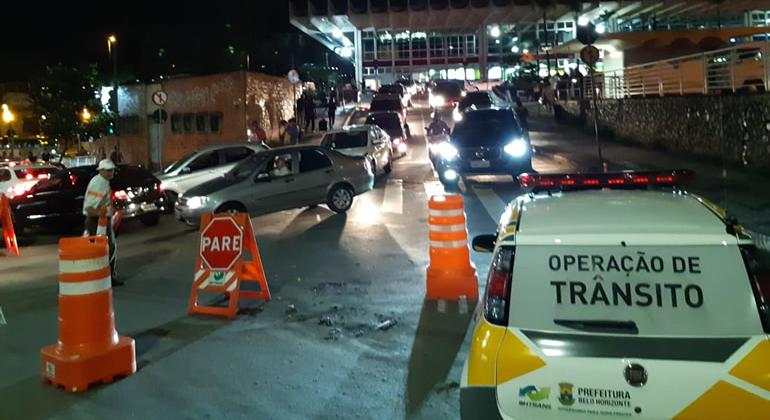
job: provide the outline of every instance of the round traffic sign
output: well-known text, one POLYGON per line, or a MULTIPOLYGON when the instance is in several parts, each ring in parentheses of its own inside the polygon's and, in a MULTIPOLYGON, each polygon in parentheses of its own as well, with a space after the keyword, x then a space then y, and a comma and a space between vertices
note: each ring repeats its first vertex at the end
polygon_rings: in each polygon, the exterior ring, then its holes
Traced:
POLYGON ((152 100, 154 104, 158 106, 164 106, 168 99, 168 95, 165 91, 159 90, 160 91, 155 91, 152 95, 152 100))
POLYGON ((229 271, 242 255, 243 239, 243 231, 239 225, 230 217, 214 217, 204 229, 201 234, 200 243, 200 258, 207 265, 209 269, 216 271, 229 271))
POLYGON ((295 84, 300 83, 300 78, 298 73, 297 70, 292 69, 288 72, 287 77, 290 83, 295 84))
POLYGON ((581 60, 588 65, 592 65, 596 63, 600 57, 600 53, 598 49, 592 45, 588 45, 581 49, 580 54, 581 60))

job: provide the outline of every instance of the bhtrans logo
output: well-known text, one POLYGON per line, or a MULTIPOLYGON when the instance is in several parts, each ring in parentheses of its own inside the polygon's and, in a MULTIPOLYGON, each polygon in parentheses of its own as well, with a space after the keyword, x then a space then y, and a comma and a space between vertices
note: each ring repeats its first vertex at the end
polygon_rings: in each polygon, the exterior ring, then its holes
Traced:
POLYGON ((519 389, 519 405, 529 407, 547 409, 553 408, 549 402, 550 392, 550 387, 542 387, 538 389, 535 385, 528 385, 519 389))

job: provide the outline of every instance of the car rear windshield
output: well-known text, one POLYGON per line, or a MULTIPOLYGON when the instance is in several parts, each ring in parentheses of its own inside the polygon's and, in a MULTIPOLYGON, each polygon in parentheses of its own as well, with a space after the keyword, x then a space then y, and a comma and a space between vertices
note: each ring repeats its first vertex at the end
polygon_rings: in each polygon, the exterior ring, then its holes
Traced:
POLYGON ((441 83, 432 89, 432 93, 435 95, 437 94, 447 96, 445 97, 453 98, 460 97, 462 93, 462 90, 458 84, 452 83, 441 83))
POLYGON ((157 179, 152 174, 142 167, 136 166, 129 166, 119 165, 117 169, 113 183, 117 187, 124 186, 147 185, 157 182, 157 179))
POLYGON ((403 93, 403 87, 395 85, 386 85, 381 87, 378 91, 378 93, 391 94, 399 94, 399 95, 403 93))
POLYGON ((464 110, 472 106, 481 107, 488 107, 492 105, 491 98, 487 93, 472 92, 467 94, 467 96, 460 100, 458 106, 460 110, 464 110))
POLYGON ((385 130, 389 132, 395 131, 399 131, 401 128, 401 122, 400 117, 396 114, 389 113, 385 114, 370 115, 366 120, 366 124, 372 124, 376 125, 385 130))
POLYGON ((456 124, 452 133, 452 142, 462 146, 471 146, 496 144, 510 141, 512 137, 519 133, 519 128, 514 116, 509 110, 499 110, 495 111, 475 111, 464 114, 463 120, 456 124))
MULTIPOLYGON (((738 246, 622 246, 518 245, 515 252, 509 318, 510 325, 522 329, 576 333, 591 332, 592 326, 615 326, 616 332, 634 334, 631 327, 644 335, 718 337, 762 334, 762 327, 754 301, 752 287, 738 246)), ((527 227, 522 219, 522 231, 527 227)))
POLYGON ((401 111, 402 105, 399 99, 396 98, 392 99, 376 99, 372 101, 370 107, 370 111, 374 112, 377 111, 401 111))
POLYGON ((15 169, 15 173, 18 179, 31 181, 34 180, 41 180, 50 178, 54 174, 60 170, 57 168, 19 168, 15 169))
POLYGON ((368 132, 364 131, 357 131, 353 132, 340 132, 327 134, 320 145, 334 149, 344 149, 366 147, 368 143, 368 132))

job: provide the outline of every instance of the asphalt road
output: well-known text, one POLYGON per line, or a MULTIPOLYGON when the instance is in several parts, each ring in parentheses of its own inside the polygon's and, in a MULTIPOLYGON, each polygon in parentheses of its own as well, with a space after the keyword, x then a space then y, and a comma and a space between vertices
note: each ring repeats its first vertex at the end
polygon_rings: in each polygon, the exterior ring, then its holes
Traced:
MULTIPOLYGON (((39 348, 57 341, 57 238, 62 233, 40 232, 22 251, 22 257, 0 257, 0 305, 8 323, 0 326, 0 419, 180 418, 193 419, 220 418, 238 419, 331 418, 459 418, 459 378, 469 339, 466 335, 474 306, 425 304, 425 269, 428 262, 427 197, 442 191, 428 162, 422 128, 430 122, 427 108, 417 106, 407 118, 413 133, 407 157, 398 160, 391 175, 379 179, 375 190, 358 197, 347 215, 336 215, 323 206, 281 212, 252 219, 273 298, 270 302, 245 302, 236 321, 185 315, 197 249, 197 234, 166 215, 156 227, 148 228, 135 221, 126 224, 119 240, 119 271, 126 285, 113 291, 118 332, 136 338, 138 372, 109 386, 100 386, 82 394, 70 394, 41 383, 39 348), (398 323, 383 331, 376 327, 389 319, 398 323)), ((534 116, 532 138, 538 153, 533 167, 542 172, 575 170, 591 166, 593 155, 585 135, 534 116)), ((477 177, 463 186, 470 235, 491 232, 506 202, 519 193, 510 177, 477 177)), ((634 161, 640 152, 617 150, 612 166, 648 166, 634 161)), ((481 289, 490 257, 474 253, 481 289)), ((748 201, 744 206, 761 208, 760 204, 748 201)))

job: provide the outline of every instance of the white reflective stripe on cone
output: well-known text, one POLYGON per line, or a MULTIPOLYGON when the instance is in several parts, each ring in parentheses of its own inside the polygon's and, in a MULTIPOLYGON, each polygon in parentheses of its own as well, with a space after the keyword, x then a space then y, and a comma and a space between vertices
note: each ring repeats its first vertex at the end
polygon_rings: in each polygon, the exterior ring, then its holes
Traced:
POLYGON ((440 217, 449 217, 464 216, 464 211, 463 209, 453 210, 437 210, 429 209, 429 216, 440 217))
POLYGON ((105 256, 91 259, 67 260, 59 260, 59 272, 64 274, 75 273, 80 273, 100 270, 107 267, 109 264, 108 257, 106 254, 105 256))
POLYGON ((459 248, 467 246, 467 242, 468 241, 465 240, 461 241, 452 241, 448 242, 440 241, 430 241, 430 245, 431 247, 440 248, 459 248))
POLYGON ((83 282, 59 282, 59 295, 84 295, 91 294, 111 289, 111 277, 107 277, 102 279, 83 282))
POLYGON ((433 232, 451 232, 464 231, 465 229, 465 224, 447 225, 438 225, 430 224, 429 230, 433 232))

